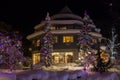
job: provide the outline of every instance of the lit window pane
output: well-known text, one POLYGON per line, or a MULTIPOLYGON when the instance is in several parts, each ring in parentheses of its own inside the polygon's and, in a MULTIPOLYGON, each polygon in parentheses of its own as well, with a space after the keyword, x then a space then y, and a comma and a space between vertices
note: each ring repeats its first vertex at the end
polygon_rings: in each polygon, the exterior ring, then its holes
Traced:
POLYGON ((73 42, 73 36, 63 36, 63 43, 73 42))
POLYGON ((56 29, 55 26, 51 26, 51 28, 50 26, 51 30, 55 30, 56 29))
POLYGON ((55 43, 59 42, 58 41, 58 37, 56 35, 54 38, 55 43))
POLYGON ((37 40, 37 42, 36 46, 40 46, 40 40, 37 40))

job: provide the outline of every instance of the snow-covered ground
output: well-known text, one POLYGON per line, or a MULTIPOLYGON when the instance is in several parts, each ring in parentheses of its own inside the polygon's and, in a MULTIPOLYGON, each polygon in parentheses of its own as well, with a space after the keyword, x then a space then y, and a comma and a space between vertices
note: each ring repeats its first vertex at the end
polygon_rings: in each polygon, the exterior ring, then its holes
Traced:
POLYGON ((49 70, 31 70, 33 71, 28 71, 17 74, 17 80, 30 80, 34 79, 45 80, 120 80, 119 75, 117 73, 113 72, 105 72, 101 74, 97 72, 93 72, 81 70, 76 70, 70 71, 72 70, 68 71, 70 70, 56 71, 51 70, 53 71, 49 70))
MULTIPOLYGON (((17 70, 12 72, 15 74, 16 74, 16 80, 30 80, 34 79, 43 80, 69 80, 67 79, 74 80, 120 80, 120 70, 116 69, 118 68, 113 68, 109 69, 109 72, 105 72, 101 74, 98 72, 94 72, 90 71, 89 67, 85 72, 83 69, 83 67, 79 67, 75 64, 68 64, 70 65, 62 64, 58 64, 60 65, 55 65, 45 68, 47 67, 42 67, 42 69, 25 70, 17 70)), ((5 79, 6 77, 8 78, 8 76, 7 76, 3 79, 2 78, 0 75, 0 80, 13 80, 13 79, 5 79)), ((1 70, 1 72, 0 73, 7 72, 6 70, 1 70)), ((5 74, 7 75, 9 74, 5 74)))
POLYGON ((75 73, 73 74, 76 74, 78 77, 78 73, 80 75, 81 77, 82 78, 77 80, 120 80, 120 71, 119 67, 120 67, 119 65, 113 68, 111 68, 107 71, 109 72, 105 72, 101 74, 102 73, 97 72, 93 72, 89 69, 91 68, 87 68, 87 70, 86 71, 82 70, 85 68, 81 66, 81 68, 79 65, 79 67, 73 64, 72 66, 72 64, 70 65, 64 66, 66 65, 62 66, 53 66, 46 68, 47 67, 42 68, 45 70, 56 71, 70 71, 75 73), (74 72, 77 71, 79 72, 79 73, 74 72))

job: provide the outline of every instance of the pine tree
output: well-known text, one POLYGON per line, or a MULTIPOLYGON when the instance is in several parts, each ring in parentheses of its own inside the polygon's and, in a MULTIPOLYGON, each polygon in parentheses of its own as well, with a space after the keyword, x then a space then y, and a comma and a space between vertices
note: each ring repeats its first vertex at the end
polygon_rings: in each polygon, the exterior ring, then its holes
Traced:
MULTIPOLYGON (((78 44, 80 48, 80 52, 81 50, 83 54, 84 53, 85 56, 83 57, 86 57, 92 56, 94 55, 90 55, 91 53, 90 54, 87 52, 91 52, 92 48, 91 47, 93 44, 93 37, 89 34, 92 30, 93 28, 94 30, 95 26, 93 22, 90 18, 88 14, 86 13, 88 12, 85 12, 83 20, 84 24, 84 26, 80 29, 80 33, 78 39, 78 44)), ((86 59, 84 60, 85 62, 86 63, 91 62, 93 61, 88 61, 87 57, 86 59)), ((89 58, 89 60, 90 60, 90 59, 89 58)), ((91 58, 91 60, 92 60, 92 59, 91 58)))
POLYGON ((79 40, 78 44, 80 45, 80 49, 81 48, 85 51, 87 50, 85 49, 90 49, 90 46, 92 42, 92 38, 89 34, 90 31, 91 33, 92 27, 88 25, 90 25, 92 21, 91 20, 87 14, 86 12, 85 12, 83 20, 84 21, 84 25, 80 31, 80 35, 78 40, 79 40))
POLYGON ((50 21, 49 13, 47 13, 46 20, 45 18, 46 22, 45 30, 43 31, 45 31, 42 41, 41 54, 41 63, 46 66, 50 66, 52 63, 52 59, 53 45, 53 37, 51 32, 50 31, 50 25, 49 21, 50 21))

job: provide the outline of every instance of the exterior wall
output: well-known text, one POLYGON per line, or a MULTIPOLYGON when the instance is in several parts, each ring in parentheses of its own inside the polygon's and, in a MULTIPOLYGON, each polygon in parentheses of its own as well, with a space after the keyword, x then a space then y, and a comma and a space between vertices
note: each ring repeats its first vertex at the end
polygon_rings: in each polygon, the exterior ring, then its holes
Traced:
MULTIPOLYGON (((78 35, 74 34, 54 34, 52 35, 57 36, 57 43, 54 43, 53 46, 53 53, 56 52, 60 52, 58 53, 64 52, 62 53, 72 52, 73 54, 72 58, 73 56, 73 58, 71 62, 74 62, 77 58, 78 60, 78 52, 79 48, 77 44, 78 40, 76 39, 78 39, 78 35), (63 36, 73 36, 73 42, 67 43, 63 43, 63 36)), ((33 53, 32 51, 33 57, 33 64, 35 64, 39 62, 38 57, 39 56, 40 58, 40 49, 42 45, 41 44, 40 42, 40 44, 38 47, 37 45, 37 41, 40 40, 41 41, 43 36, 42 34, 40 37, 37 37, 32 40, 33 44, 32 45, 32 49, 33 53), (35 58, 37 59, 34 59, 35 58)), ((65 61, 65 63, 68 63, 68 61, 65 61)))
POLYGON ((78 49, 77 42, 78 42, 77 38, 79 37, 75 34, 58 34, 54 36, 57 36, 58 39, 57 44, 56 42, 53 46, 54 49, 78 49), (63 36, 73 36, 74 40, 74 42, 67 43, 63 43, 63 36))

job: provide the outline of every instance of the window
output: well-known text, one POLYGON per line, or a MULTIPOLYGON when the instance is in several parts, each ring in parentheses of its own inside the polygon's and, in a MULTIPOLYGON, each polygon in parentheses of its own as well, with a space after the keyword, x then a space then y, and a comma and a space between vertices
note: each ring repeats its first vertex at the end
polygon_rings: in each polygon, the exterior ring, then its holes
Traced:
POLYGON ((55 30, 56 29, 55 26, 51 26, 51 28, 50 26, 51 30, 55 30))
POLYGON ((58 41, 58 37, 56 36, 54 36, 54 42, 57 43, 58 41))
POLYGON ((62 30, 64 30, 68 29, 64 26, 59 28, 62 30))
POLYGON ((32 44, 35 45, 35 40, 34 41, 33 39, 32 44))
POLYGON ((65 26, 57 26, 57 30, 66 30, 68 28, 65 26))
POLYGON ((32 56, 33 60, 33 64, 35 64, 39 62, 40 62, 40 53, 34 53, 32 56))
POLYGON ((54 52, 52 53, 53 59, 53 61, 55 64, 60 63, 69 63, 73 62, 73 52, 54 52))
POLYGON ((36 46, 40 46, 40 40, 37 40, 36 46))
POLYGON ((73 36, 63 36, 63 43, 67 43, 75 41, 73 39, 73 36))

